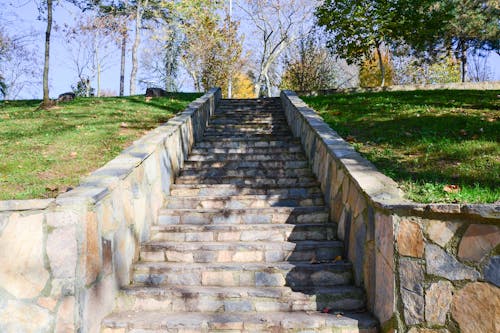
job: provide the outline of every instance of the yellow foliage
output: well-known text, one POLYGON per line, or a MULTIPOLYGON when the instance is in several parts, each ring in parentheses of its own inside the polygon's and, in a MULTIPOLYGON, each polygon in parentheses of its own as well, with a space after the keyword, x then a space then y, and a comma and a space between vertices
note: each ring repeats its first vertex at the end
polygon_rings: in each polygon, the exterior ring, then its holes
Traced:
MULTIPOLYGON (((379 59, 378 55, 376 51, 374 51, 371 57, 365 60, 361 65, 359 78, 361 87, 377 87, 381 86, 381 72, 379 64, 379 59)), ((390 56, 388 52, 382 51, 382 62, 384 66, 385 70, 385 79, 384 86, 389 86, 393 84, 393 66, 390 60, 390 56)))
POLYGON ((233 81, 232 98, 255 98, 255 94, 254 85, 251 79, 245 74, 240 72, 233 77, 233 81))

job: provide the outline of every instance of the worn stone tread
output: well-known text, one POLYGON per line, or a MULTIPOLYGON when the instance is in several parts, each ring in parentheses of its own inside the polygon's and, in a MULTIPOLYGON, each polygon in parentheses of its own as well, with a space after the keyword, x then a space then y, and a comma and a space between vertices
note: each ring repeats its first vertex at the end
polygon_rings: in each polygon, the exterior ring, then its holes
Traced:
POLYGON ((241 241, 234 242, 230 241, 225 242, 217 241, 213 242, 203 241, 181 242, 163 241, 149 241, 141 245, 145 248, 152 249, 173 249, 185 251, 208 250, 239 250, 244 251, 266 249, 272 250, 273 249, 305 250, 326 247, 331 247, 335 248, 343 246, 343 242, 335 240, 331 241, 315 241, 306 240, 302 241, 288 242, 250 241, 247 242, 241 241))
POLYGON ((224 330, 231 332, 281 332, 307 332, 303 330, 322 332, 330 328, 332 333, 373 333, 377 332, 377 321, 370 315, 363 313, 346 313, 339 316, 335 314, 327 314, 316 312, 294 312, 292 316, 289 312, 249 313, 201 313, 197 312, 185 313, 174 313, 151 311, 135 312, 131 310, 118 313, 114 313, 103 319, 103 326, 111 328, 125 328, 127 333, 133 329, 154 330, 168 330, 166 332, 186 332, 178 330, 186 330, 190 329, 194 332, 220 332, 224 330))
POLYGON ((295 291, 288 287, 247 287, 185 286, 165 286, 161 287, 143 286, 131 286, 121 290, 117 307, 119 309, 126 309, 131 307, 136 310, 166 310, 174 312, 191 311, 189 312, 208 311, 245 312, 319 310, 326 308, 341 311, 349 311, 362 310, 364 306, 364 293, 362 289, 354 286, 345 286, 306 288, 295 291))

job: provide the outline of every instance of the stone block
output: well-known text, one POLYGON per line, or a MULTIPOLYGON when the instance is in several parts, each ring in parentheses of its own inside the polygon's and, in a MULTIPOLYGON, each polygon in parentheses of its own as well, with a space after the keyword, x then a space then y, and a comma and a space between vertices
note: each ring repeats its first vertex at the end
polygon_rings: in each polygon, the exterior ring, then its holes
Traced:
POLYGON ((253 307, 251 302, 242 300, 243 301, 225 301, 224 304, 224 310, 227 312, 246 312, 253 311, 253 307))
POLYGON ((75 297, 71 296, 69 297, 65 297, 59 307, 57 314, 56 320, 55 333, 60 333, 73 332, 75 331, 75 327, 74 323, 75 319, 75 297))
POLYGON ((281 286, 285 284, 285 279, 283 275, 278 273, 256 272, 255 275, 255 282, 256 286, 260 287, 281 286))
POLYGON ((36 214, 24 216, 15 213, 10 216, 8 224, 5 226, 0 238, 0 285, 8 292, 17 298, 32 298, 37 296, 44 288, 50 276, 44 265, 44 230, 43 226, 44 214, 36 214))
POLYGON ((202 285, 207 286, 215 285, 216 286, 234 286, 238 284, 234 276, 233 272, 225 271, 220 272, 216 271, 212 272, 208 271, 204 271, 201 275, 202 285))
POLYGON ((407 325, 412 325, 422 323, 424 320, 424 290, 423 286, 424 280, 424 268, 421 262, 407 258, 400 258, 399 263, 399 275, 402 299, 404 310, 404 317, 407 325))
POLYGON ((425 230, 430 240, 434 241, 434 242, 443 247, 444 247, 455 234, 460 225, 459 223, 445 221, 435 220, 427 220, 422 222, 425 226, 425 230))
MULTIPOLYGON (((117 288, 113 276, 109 275, 107 277, 101 280, 90 288, 85 290, 82 296, 83 298, 83 303, 79 305, 82 307, 82 332, 98 332, 101 326, 102 319, 113 310, 117 288)), ((70 307, 70 303, 66 306, 70 307)))
POLYGON ((452 281, 461 280, 476 280, 481 276, 476 270, 461 263, 454 257, 435 244, 427 244, 425 250, 425 258, 427 266, 427 273, 433 275, 440 276, 452 281))
POLYGON ((400 255, 421 258, 423 257, 424 249, 424 245, 423 236, 422 232, 418 223, 414 222, 404 219, 402 219, 399 224, 397 236, 397 241, 399 253, 400 255))
POLYGON ((459 246, 458 257, 463 260, 468 260, 476 262, 480 261, 494 248, 500 243, 500 227, 489 225, 474 224, 469 226, 462 238, 459 246))
POLYGON ((40 306, 52 312, 53 312, 57 304, 58 300, 52 297, 40 297, 39 299, 38 297, 37 304, 40 306))
POLYGON ((443 326, 446 322, 446 316, 450 308, 452 300, 453 286, 450 282, 446 281, 440 281, 430 285, 426 292, 425 299, 426 303, 425 310, 425 318, 427 322, 431 325, 439 325, 443 326))
POLYGON ((0 309, 0 332, 13 333, 50 333, 53 319, 48 310, 33 304, 23 302, 14 300, 10 300, 6 302, 6 306, 0 309))
POLYGON ((489 282, 497 286, 498 287, 500 287, 500 256, 494 256, 490 258, 490 259, 487 263, 484 269, 484 279, 489 282))
POLYGON ((74 226, 69 226, 55 229, 48 235, 46 249, 53 277, 58 278, 70 278, 76 276, 76 266, 78 258, 77 247, 77 240, 74 226))
POLYGON ((85 241, 86 246, 85 247, 85 283, 89 284, 96 280, 101 268, 100 244, 101 244, 99 235, 98 224, 97 218, 95 213, 89 212, 87 216, 85 227, 86 236, 85 241))
POLYGON ((395 306, 395 293, 394 253, 393 242, 394 237, 393 228, 393 223, 392 216, 376 212, 375 217, 375 288, 377 291, 374 308, 373 310, 375 315, 380 321, 382 325, 393 317, 395 306))
POLYGON ((487 283, 477 282, 470 283, 454 294, 451 309, 452 318, 457 322, 462 333, 497 332, 500 327, 500 317, 498 312, 500 308, 500 288, 491 285, 487 283))

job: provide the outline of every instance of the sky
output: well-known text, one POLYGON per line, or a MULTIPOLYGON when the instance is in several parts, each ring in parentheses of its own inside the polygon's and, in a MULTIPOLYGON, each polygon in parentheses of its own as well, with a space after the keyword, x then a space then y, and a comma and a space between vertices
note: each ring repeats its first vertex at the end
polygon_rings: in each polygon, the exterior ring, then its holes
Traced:
MULTIPOLYGON (((66 24, 71 25, 80 15, 79 9, 66 2, 62 1, 55 7, 54 16, 54 30, 51 45, 51 55, 49 79, 51 97, 56 98, 59 94, 70 91, 72 86, 78 81, 77 76, 70 58, 70 51, 62 38, 58 38, 62 35, 61 28, 66 24)), ((35 0, 21 0, 17 1, 7 0, 0 0, 0 8, 2 8, 0 19, 4 21, 1 26, 7 26, 7 31, 16 34, 28 33, 32 30, 36 33, 30 41, 35 44, 41 68, 43 61, 45 22, 38 20, 38 12, 35 0)), ((108 66, 102 76, 101 89, 110 93, 118 94, 119 86, 120 53, 117 48, 108 61, 108 66)), ((500 57, 493 52, 488 59, 490 68, 493 73, 493 80, 500 81, 500 57)), ((182 91, 194 91, 193 86, 186 74, 180 73, 179 79, 182 91)), ((19 98, 41 98, 42 90, 41 86, 31 91, 26 91, 20 94, 19 98)), ((130 56, 128 56, 126 66, 125 93, 129 91, 128 77, 131 69, 130 56)), ((251 44, 252 33, 245 33, 246 43, 251 44)), ((142 93, 146 87, 139 85, 137 93, 142 93)), ((248 26, 245 28, 245 22, 242 22, 242 28, 248 30, 248 26)), ((40 67, 40 79, 42 73, 40 67)))

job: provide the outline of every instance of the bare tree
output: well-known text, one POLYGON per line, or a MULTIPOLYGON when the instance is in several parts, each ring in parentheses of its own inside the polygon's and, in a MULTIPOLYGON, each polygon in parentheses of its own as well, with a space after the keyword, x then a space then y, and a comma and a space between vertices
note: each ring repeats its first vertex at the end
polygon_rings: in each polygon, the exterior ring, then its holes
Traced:
POLYGON ((50 49, 50 45, 52 26, 52 17, 53 11, 52 0, 46 0, 47 19, 47 23, 45 35, 45 51, 44 56, 43 79, 43 97, 42 108, 47 108, 50 106, 49 89, 49 71, 50 49))
POLYGON ((135 4, 136 5, 135 24, 135 34, 134 41, 132 49, 132 66, 130 78, 130 95, 134 95, 136 92, 136 80, 138 69, 138 49, 139 49, 142 25, 142 20, 145 8, 149 7, 148 6, 148 0, 137 0, 135 4))
POLYGON ((468 68, 468 73, 469 79, 473 82, 482 82, 491 80, 492 76, 491 68, 489 67, 488 60, 489 56, 488 52, 476 51, 478 52, 473 52, 469 55, 468 68))
MULTIPOLYGON (((100 96, 101 89, 100 85, 102 72, 110 65, 108 61, 115 51, 115 46, 121 38, 121 25, 115 17, 111 16, 101 16, 94 12, 85 18, 80 19, 74 26, 66 29, 66 37, 67 45, 72 55, 72 61, 77 73, 80 82, 86 82, 87 78, 91 77, 96 80, 96 96, 100 96)), ((90 85, 87 86, 87 97, 90 92, 90 85)))
POLYGON ((256 95, 272 96, 272 85, 276 84, 271 79, 270 74, 278 59, 288 47, 294 43, 301 36, 309 31, 310 27, 304 26, 311 23, 313 11, 315 7, 316 1, 298 0, 278 0, 274 1, 256 0, 247 0, 245 4, 239 6, 251 22, 260 36, 257 72, 255 84, 255 89, 256 95))

